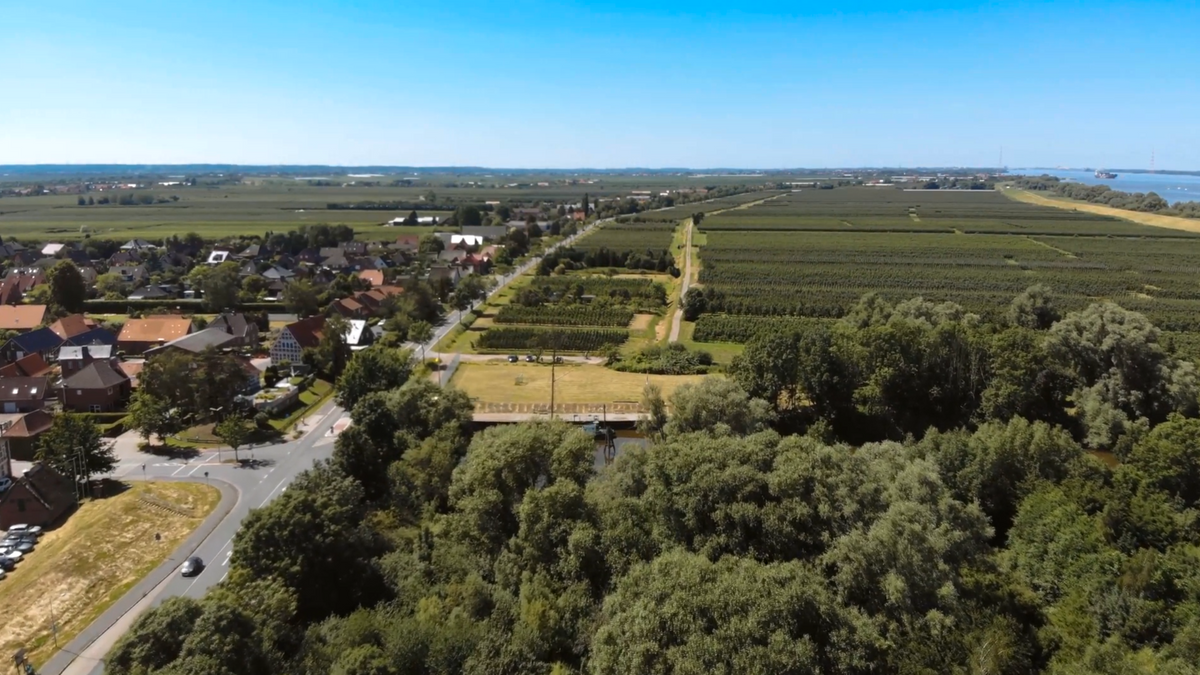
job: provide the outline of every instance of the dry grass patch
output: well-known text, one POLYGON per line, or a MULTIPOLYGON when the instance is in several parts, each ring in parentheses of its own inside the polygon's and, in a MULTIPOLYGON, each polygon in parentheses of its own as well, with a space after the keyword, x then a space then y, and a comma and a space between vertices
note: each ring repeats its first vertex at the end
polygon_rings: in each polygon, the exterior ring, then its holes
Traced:
POLYGON ((1018 201, 1069 210, 1075 210, 1105 216, 1119 218, 1140 224, 1196 233, 1200 233, 1200 220, 1132 211, 1102 205, 1057 198, 1051 198, 1035 194, 1031 192, 1014 188, 1002 189, 1002 193, 1018 201))
POLYGON ((653 314, 635 314, 629 326, 629 331, 644 331, 649 329, 656 316, 653 314))
MULTIPOLYGON (((578 403, 597 404, 640 400, 646 381, 659 385, 668 397, 680 384, 697 382, 705 376, 662 376, 618 372, 599 365, 561 364, 555 369, 555 401, 562 404, 578 403)), ((548 364, 508 363, 487 362, 483 363, 461 363, 451 383, 479 402, 528 403, 549 403, 551 368, 548 364)))
POLYGON ((34 663, 42 663, 55 653, 51 632, 52 614, 59 627, 58 644, 63 646, 136 583, 165 560, 217 505, 221 495, 216 488, 193 483, 171 482, 138 483, 117 496, 86 502, 61 526, 44 534, 37 546, 0 584, 0 653, 11 654, 23 646, 34 663), (140 498, 146 494, 191 515, 147 504, 140 498))

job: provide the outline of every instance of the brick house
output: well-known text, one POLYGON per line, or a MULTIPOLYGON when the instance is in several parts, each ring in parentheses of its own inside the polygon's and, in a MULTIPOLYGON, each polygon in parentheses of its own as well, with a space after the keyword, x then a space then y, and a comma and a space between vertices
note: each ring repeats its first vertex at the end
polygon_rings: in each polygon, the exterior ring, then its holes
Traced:
POLYGON ((131 390, 130 379, 123 372, 116 369, 107 361, 95 361, 64 380, 62 387, 63 408, 68 411, 97 413, 123 411, 131 390))
POLYGON ((31 331, 43 323, 47 309, 46 305, 0 305, 0 330, 23 332, 31 331))
POLYGON ((58 352, 58 363, 61 369, 63 377, 68 377, 78 372, 95 361, 104 361, 115 362, 114 349, 112 345, 88 345, 86 346, 63 346, 58 352))
POLYGON ((56 354, 62 343, 62 338, 48 328, 42 328, 20 334, 7 341, 4 345, 0 346, 0 361, 7 363, 13 363, 31 354, 38 354, 48 361, 56 354))
POLYGON ((50 428, 53 418, 49 413, 43 410, 38 410, 20 415, 14 415, 8 420, 0 422, 0 459, 6 456, 10 459, 22 461, 33 461, 36 455, 38 439, 40 435, 50 428))
POLYGON ((32 353, 12 363, 10 363, 0 368, 0 377, 34 377, 48 375, 51 370, 51 366, 46 361, 39 353, 32 353))
POLYGON ((4 413, 23 413, 42 409, 49 397, 48 392, 49 382, 47 377, 1 377, 0 382, 0 410, 4 413))
POLYGON ((159 316, 140 319, 132 319, 125 323, 117 339, 117 344, 120 349, 129 354, 141 354, 149 349, 166 343, 188 334, 192 331, 192 323, 190 318, 174 316, 159 316))
POLYGON ((77 505, 74 488, 69 478, 63 476, 47 465, 37 462, 20 477, 13 477, 14 484, 0 495, 0 529, 6 529, 15 524, 23 523, 45 527, 56 522, 77 505))

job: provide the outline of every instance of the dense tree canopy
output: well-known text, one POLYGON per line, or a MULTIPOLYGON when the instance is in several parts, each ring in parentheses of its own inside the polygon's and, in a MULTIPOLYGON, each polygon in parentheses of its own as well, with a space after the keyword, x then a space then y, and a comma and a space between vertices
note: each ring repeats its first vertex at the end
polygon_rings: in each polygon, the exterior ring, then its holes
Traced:
POLYGON ((1200 653, 1200 434, 1193 367, 1158 345, 1157 331, 1140 316, 1106 303, 1053 318, 1046 293, 1031 288, 1001 321, 989 324, 951 304, 866 297, 849 317, 800 334, 759 335, 724 375, 679 387, 666 400, 654 386, 645 391, 647 443, 626 443, 610 465, 592 436, 559 420, 475 428, 472 401, 461 392, 413 379, 385 350, 360 352, 345 371, 338 393, 353 404, 354 424, 338 436, 332 461, 310 470, 278 498, 250 515, 235 541, 229 577, 204 599, 168 602, 144 615, 114 650, 107 667, 115 673, 587 675, 724 673, 969 674, 1195 673, 1200 653))

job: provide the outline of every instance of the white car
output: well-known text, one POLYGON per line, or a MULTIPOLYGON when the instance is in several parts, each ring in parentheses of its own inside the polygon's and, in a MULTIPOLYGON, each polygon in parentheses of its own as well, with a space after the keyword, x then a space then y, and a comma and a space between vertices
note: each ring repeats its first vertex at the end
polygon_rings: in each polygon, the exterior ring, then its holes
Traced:
POLYGON ((23 555, 21 552, 13 549, 7 549, 2 555, 8 559, 14 562, 18 562, 22 559, 23 555))

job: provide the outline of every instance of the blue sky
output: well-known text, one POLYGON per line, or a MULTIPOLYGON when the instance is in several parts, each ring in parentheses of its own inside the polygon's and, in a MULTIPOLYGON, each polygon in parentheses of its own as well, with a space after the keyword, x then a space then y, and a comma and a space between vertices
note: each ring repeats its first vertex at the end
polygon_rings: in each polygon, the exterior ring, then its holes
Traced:
POLYGON ((200 162, 461 165, 512 167, 764 167, 992 165, 1003 147, 1007 165, 1145 167, 1154 148, 1159 168, 1200 169, 1200 3, 1030 2, 759 2, 744 10, 729 2, 389 2, 227 1, 184 3, 125 1, 0 2, 0 163, 200 162))

